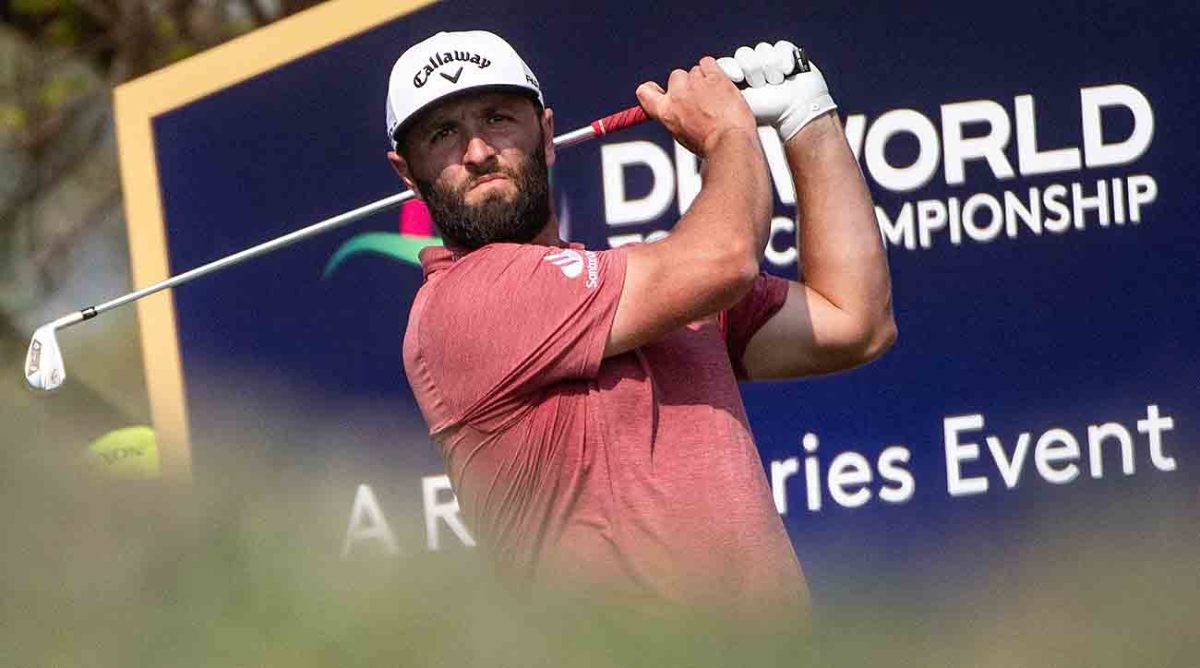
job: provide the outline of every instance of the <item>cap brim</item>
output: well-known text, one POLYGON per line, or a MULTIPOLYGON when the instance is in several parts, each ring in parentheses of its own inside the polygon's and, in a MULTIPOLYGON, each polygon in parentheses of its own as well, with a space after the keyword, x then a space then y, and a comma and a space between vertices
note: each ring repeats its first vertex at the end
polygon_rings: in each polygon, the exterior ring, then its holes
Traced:
POLYGON ((467 94, 486 92, 508 92, 525 96, 540 105, 544 106, 539 93, 531 88, 509 84, 481 84, 464 88, 429 101, 415 110, 394 130, 391 139, 398 148, 402 140, 404 133, 416 123, 429 110, 441 103, 461 97, 467 94))

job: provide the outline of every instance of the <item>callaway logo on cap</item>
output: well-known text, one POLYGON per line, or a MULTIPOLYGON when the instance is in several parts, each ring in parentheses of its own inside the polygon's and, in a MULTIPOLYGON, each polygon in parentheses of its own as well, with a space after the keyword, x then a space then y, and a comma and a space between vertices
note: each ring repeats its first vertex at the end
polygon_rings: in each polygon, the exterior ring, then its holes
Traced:
POLYGON ((486 58, 468 51, 455 51, 442 54, 436 54, 413 76, 413 85, 417 88, 423 87, 428 81, 430 76, 435 72, 452 83, 457 84, 465 66, 460 64, 452 76, 445 71, 437 72, 441 67, 448 64, 467 63, 474 65, 480 69, 486 69, 492 62, 486 58))
POLYGON ((472 90, 485 89, 510 90, 532 96, 544 107, 544 102, 537 79, 514 49, 498 35, 484 31, 441 32, 411 47, 402 54, 392 68, 386 105, 387 133, 394 149, 399 132, 422 110, 445 97, 472 90))

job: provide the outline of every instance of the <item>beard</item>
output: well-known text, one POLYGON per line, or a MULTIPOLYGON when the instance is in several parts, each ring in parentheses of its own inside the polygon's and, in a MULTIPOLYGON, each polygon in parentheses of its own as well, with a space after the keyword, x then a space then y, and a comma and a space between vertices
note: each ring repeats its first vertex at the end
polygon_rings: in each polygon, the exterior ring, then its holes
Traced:
POLYGON ((548 167, 539 141, 538 148, 530 152, 517 168, 499 167, 472 176, 478 178, 488 174, 500 174, 510 179, 516 187, 516 194, 510 201, 500 194, 492 193, 476 205, 466 205, 465 196, 471 185, 470 181, 458 187, 416 180, 436 226, 448 244, 470 250, 498 242, 525 243, 531 241, 543 230, 550 218, 548 167))

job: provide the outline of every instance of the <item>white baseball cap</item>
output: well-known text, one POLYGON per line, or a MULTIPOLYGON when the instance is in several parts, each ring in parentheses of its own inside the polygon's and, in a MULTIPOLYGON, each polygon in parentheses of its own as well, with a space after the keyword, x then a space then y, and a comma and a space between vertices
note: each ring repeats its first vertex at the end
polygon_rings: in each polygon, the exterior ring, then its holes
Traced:
POLYGON ((544 101, 537 79, 512 46, 495 34, 485 31, 440 32, 409 48, 398 59, 391 70, 386 106, 387 133, 394 149, 398 134, 418 113, 441 99, 467 91, 481 89, 509 90, 529 95, 544 107, 544 101))

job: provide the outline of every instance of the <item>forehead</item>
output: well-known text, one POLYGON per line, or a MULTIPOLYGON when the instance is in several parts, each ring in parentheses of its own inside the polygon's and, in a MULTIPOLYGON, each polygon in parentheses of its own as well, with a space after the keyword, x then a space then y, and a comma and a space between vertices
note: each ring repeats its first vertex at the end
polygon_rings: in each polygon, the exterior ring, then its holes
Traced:
POLYGON ((501 91, 487 91, 483 92, 462 94, 440 102, 421 112, 413 124, 414 129, 463 116, 470 116, 496 109, 515 110, 528 108, 532 110, 532 103, 526 95, 501 91))

